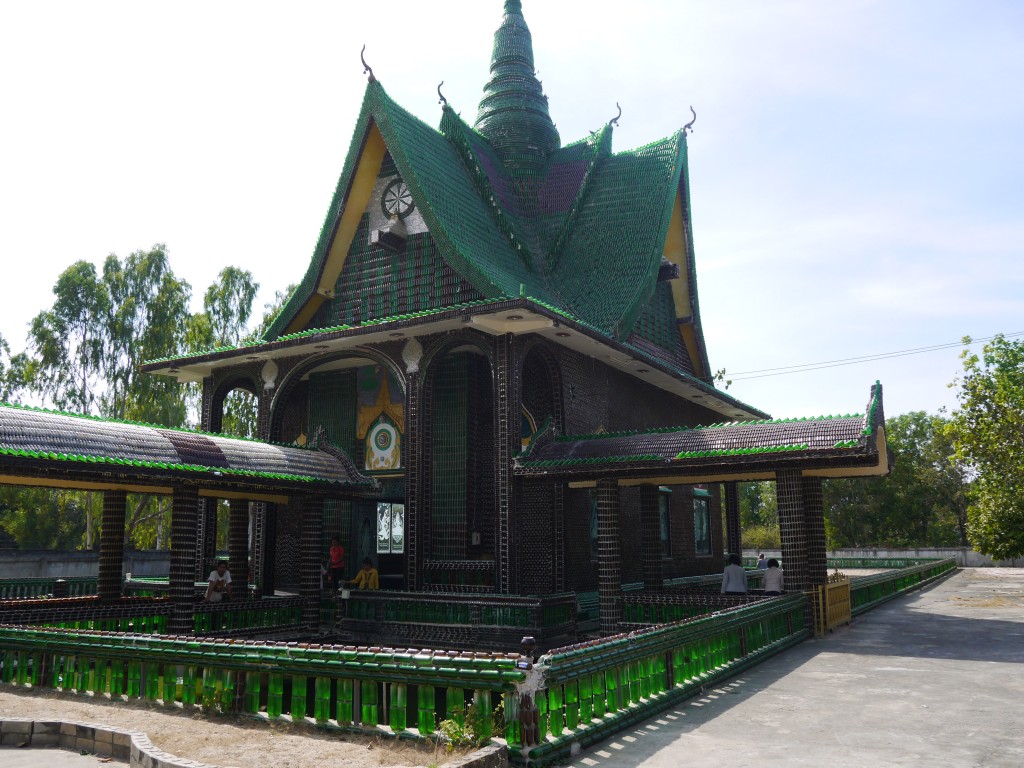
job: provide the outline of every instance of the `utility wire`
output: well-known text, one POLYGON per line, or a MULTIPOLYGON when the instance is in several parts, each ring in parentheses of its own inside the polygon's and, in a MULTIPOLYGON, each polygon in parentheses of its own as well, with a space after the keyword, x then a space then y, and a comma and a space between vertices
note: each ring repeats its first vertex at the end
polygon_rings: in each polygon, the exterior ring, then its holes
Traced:
MULTIPOLYGON (((819 362, 740 372, 733 375, 725 374, 732 381, 759 378, 805 372, 880 360, 907 356, 946 349, 961 346, 964 342, 958 341, 941 344, 877 354, 819 362)), ((996 335, 971 339, 971 345, 992 340, 996 335)), ((1004 338, 1012 338, 1024 336, 1024 331, 1001 334, 1004 338)))

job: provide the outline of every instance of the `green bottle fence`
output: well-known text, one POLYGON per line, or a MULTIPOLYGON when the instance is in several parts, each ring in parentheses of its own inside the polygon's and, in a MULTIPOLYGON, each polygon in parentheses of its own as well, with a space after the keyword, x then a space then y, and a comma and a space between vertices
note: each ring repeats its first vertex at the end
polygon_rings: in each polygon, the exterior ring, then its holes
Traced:
POLYGON ((567 756, 575 743, 585 746, 607 737, 699 692, 703 686, 729 677, 767 657, 805 639, 810 634, 805 626, 806 602, 802 594, 758 602, 708 616, 555 650, 539 659, 533 674, 539 678, 536 692, 518 701, 517 721, 505 732, 511 754, 515 760, 545 763, 567 756))
POLYGON ((0 580, 0 600, 29 599, 56 596, 73 597, 95 595, 97 591, 97 579, 88 577, 63 579, 51 578, 15 579, 6 579, 0 580))
POLYGON ((435 732, 439 718, 463 719, 472 702, 493 731, 494 706, 524 678, 516 666, 519 655, 391 650, 386 649, 178 637, 143 637, 101 632, 2 626, 0 632, 0 682, 107 697, 113 700, 146 700, 172 707, 197 707, 207 712, 241 712, 273 719, 309 720, 325 726, 350 727, 400 735, 427 736, 435 732))
MULTIPOLYGON (((23 624, 38 627, 116 632, 143 635, 166 634, 171 607, 167 600, 135 597, 123 599, 113 604, 101 603, 95 598, 77 598, 0 601, 0 622, 7 624, 23 624)), ((218 604, 196 603, 194 608, 193 632, 198 635, 237 636, 259 633, 295 633, 302 629, 302 599, 297 597, 270 598, 226 601, 218 604)))
POLYGON ((916 589, 956 571, 957 567, 955 559, 950 558, 942 560, 931 560, 890 572, 854 578, 851 581, 851 612, 855 616, 910 590, 916 589))
MULTIPOLYGON (((474 714, 477 732, 504 737, 515 761, 541 765, 566 757, 576 743, 586 746, 627 728, 809 637, 809 605, 803 593, 757 600, 704 615, 550 651, 536 660, 516 653, 425 651, 140 634, 137 628, 106 630, 0 624, 0 683, 50 689, 120 700, 143 700, 210 712, 238 712, 269 720, 291 718, 330 728, 353 729, 408 738, 433 737, 442 719, 461 721, 474 714)), ((851 581, 854 614, 955 572, 955 560, 929 562, 851 581)), ((235 625, 290 619, 246 613, 257 608, 241 601, 205 611, 235 625)), ((642 619, 664 618, 681 597, 669 594, 654 616, 650 604, 637 603, 628 609, 646 611, 642 619)), ((161 614, 152 612, 150 629, 159 632, 161 614)), ((706 604, 686 607, 682 609, 706 611, 706 604)), ((294 609, 284 602, 281 611, 294 609)))

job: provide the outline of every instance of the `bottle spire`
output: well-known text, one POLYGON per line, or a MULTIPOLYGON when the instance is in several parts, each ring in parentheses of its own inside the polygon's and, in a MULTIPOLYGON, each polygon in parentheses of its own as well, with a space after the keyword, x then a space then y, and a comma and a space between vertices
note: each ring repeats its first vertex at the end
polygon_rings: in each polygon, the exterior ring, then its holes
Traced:
POLYGON ((531 34, 522 13, 522 0, 505 0, 503 22, 495 33, 489 80, 485 86, 474 128, 487 138, 507 169, 511 171, 539 172, 544 166, 550 153, 560 146, 560 138, 548 112, 548 104, 535 70, 531 34))

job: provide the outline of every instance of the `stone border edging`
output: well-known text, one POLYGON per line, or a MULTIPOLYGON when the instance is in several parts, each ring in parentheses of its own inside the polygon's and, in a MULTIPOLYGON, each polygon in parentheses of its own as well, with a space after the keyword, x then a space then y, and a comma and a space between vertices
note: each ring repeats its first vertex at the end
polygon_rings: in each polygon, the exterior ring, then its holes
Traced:
POLYGON ((30 748, 59 748, 99 755, 109 756, 115 760, 128 763, 131 768, 216 768, 207 764, 178 757, 157 749, 145 733, 92 723, 53 720, 38 721, 28 719, 8 718, 0 721, 0 746, 19 746, 27 741, 30 748))
MULTIPOLYGON (((110 757, 118 761, 127 762, 130 768, 218 768, 211 765, 175 756, 157 749, 145 733, 92 723, 53 720, 39 721, 29 719, 7 718, 0 721, 0 746, 17 746, 25 744, 32 748, 58 748, 110 757)), ((491 744, 446 765, 446 768, 508 768, 508 746, 491 744)))

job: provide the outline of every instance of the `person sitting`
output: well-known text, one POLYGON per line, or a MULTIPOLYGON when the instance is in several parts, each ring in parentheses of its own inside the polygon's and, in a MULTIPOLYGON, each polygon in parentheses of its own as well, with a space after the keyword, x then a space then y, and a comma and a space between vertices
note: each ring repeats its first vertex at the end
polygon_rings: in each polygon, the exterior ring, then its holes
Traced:
POLYGON ((779 566, 779 562, 775 557, 768 560, 767 569, 764 575, 764 586, 765 594, 774 596, 781 595, 783 591, 784 571, 779 566))
POLYGON ((216 565, 215 569, 210 573, 208 581, 208 587, 204 597, 205 602, 215 603, 225 599, 230 599, 231 595, 231 576, 228 570, 226 561, 220 560, 216 565))
POLYGON ((350 585, 354 585, 361 590, 379 590, 379 575, 377 569, 373 567, 372 560, 367 556, 363 561, 362 569, 357 573, 355 578, 345 583, 350 585))
POLYGON ((724 569, 721 589, 721 594, 743 595, 747 594, 747 583, 745 570, 743 569, 740 556, 734 553, 729 555, 728 559, 729 563, 724 569))

